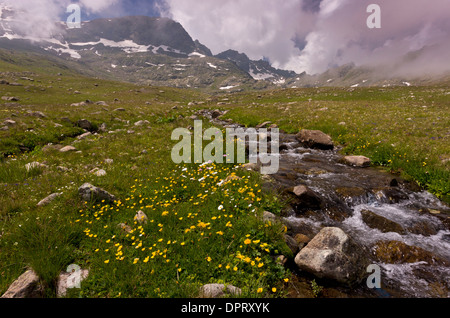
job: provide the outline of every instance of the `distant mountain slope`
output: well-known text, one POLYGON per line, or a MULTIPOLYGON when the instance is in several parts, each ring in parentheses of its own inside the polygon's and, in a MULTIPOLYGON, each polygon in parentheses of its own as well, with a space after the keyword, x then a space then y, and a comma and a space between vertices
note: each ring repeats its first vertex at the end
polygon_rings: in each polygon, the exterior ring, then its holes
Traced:
POLYGON ((256 80, 269 80, 277 84, 283 84, 286 78, 292 78, 297 76, 296 72, 276 69, 273 67, 266 61, 261 60, 257 61, 250 60, 246 54, 242 53, 232 50, 228 50, 215 56, 215 57, 226 60, 229 60, 233 62, 241 69, 248 73, 256 80))

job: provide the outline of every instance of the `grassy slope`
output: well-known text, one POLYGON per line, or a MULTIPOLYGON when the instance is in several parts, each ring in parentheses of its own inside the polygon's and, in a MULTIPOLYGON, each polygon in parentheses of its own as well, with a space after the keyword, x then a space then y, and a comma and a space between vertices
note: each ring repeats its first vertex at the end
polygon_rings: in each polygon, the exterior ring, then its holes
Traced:
POLYGON ((429 87, 363 88, 357 89, 337 88, 292 89, 260 93, 236 95, 232 97, 232 104, 225 108, 230 110, 227 116, 239 122, 252 126, 268 120, 278 124, 285 131, 295 133, 302 129, 318 129, 330 134, 333 139, 344 146, 343 153, 368 156, 376 164, 415 180, 421 185, 450 203, 450 162, 446 159, 450 158, 450 94, 447 86, 429 87))
POLYGON ((245 287, 244 294, 250 296, 283 295, 283 280, 288 274, 271 258, 287 247, 281 241, 282 229, 277 226, 268 226, 253 217, 253 209, 278 212, 282 206, 272 195, 261 193, 259 176, 234 170, 232 166, 210 166, 208 170, 194 165, 178 167, 169 159, 173 143, 169 139, 174 128, 191 126, 192 121, 187 119, 196 109, 185 105, 192 101, 205 101, 201 107, 230 109, 228 117, 251 126, 267 120, 277 123, 284 130, 295 133, 301 128, 322 129, 345 146, 344 152, 368 155, 375 163, 411 176, 435 193, 448 199, 449 187, 449 168, 440 160, 449 155, 449 95, 446 87, 370 88, 352 90, 331 88, 315 89, 295 89, 211 97, 192 90, 182 90, 134 85, 85 77, 55 63, 19 55, 5 55, 0 62, 1 79, 24 84, 20 86, 0 85, 0 95, 18 96, 20 106, 0 101, 0 123, 9 117, 18 123, 9 130, 0 132, 0 150, 12 156, 0 163, 0 294, 30 264, 51 287, 54 277, 71 262, 91 269, 91 275, 75 296, 96 297, 195 297, 199 285, 211 282, 223 282, 245 287), (105 122, 111 133, 103 133, 74 144, 81 153, 60 153, 56 150, 41 149, 48 141, 69 145, 81 131, 64 121, 63 116, 74 122, 85 117, 98 126, 105 122), (114 207, 102 202, 79 202, 76 189, 84 182, 90 182, 117 195, 122 202, 114 207), (216 186, 217 182, 235 171, 243 178, 227 185, 227 193, 216 186), (37 202, 53 192, 63 192, 62 196, 46 207, 36 208, 37 202), (140 208, 150 217, 147 225, 134 224, 133 217, 140 208), (110 106, 90 105, 82 107, 69 106, 87 99, 107 102, 110 106), (47 164, 49 168, 26 170, 24 165, 34 161, 47 164), (116 227, 121 222, 127 222, 134 231, 128 236, 116 227), (18 154, 18 144, 26 142, 33 152, 18 154), (107 175, 100 178, 88 172, 95 168, 106 169, 107 175), (43 111, 46 117, 41 119, 26 114, 30 111, 43 111), (133 126, 137 120, 148 120, 150 124, 139 127, 133 126), (230 99, 229 104, 217 106, 224 96, 230 99), (56 166, 68 167, 70 172, 60 172, 56 166), (115 160, 112 165, 104 163, 106 158, 115 160), (22 76, 32 77, 35 81, 21 80, 22 76), (270 289, 275 286, 279 289, 275 295, 270 289), (25 132, 27 128, 33 128, 35 132, 25 132), (55 128, 55 123, 64 126, 55 128))
POLYGON ((15 62, 26 57, 17 55, 13 64, 3 61, 0 65, 3 80, 24 84, 20 86, 0 85, 0 96, 18 96, 19 104, 0 103, 0 123, 8 118, 16 121, 16 126, 0 133, 1 150, 10 156, 0 162, 0 294, 30 265, 47 285, 47 296, 53 296, 56 275, 72 262, 90 270, 91 274, 74 296, 93 297, 196 297, 200 285, 212 282, 221 282, 242 287, 245 296, 262 296, 281 295, 285 278, 288 274, 282 266, 276 264, 272 256, 284 252, 287 247, 282 239, 283 229, 278 225, 267 225, 254 216, 268 209, 278 213, 282 206, 269 194, 262 193, 259 176, 237 170, 231 165, 198 167, 198 165, 176 166, 170 159, 171 148, 176 143, 169 140, 173 129, 192 125, 192 120, 184 119, 196 111, 185 105, 194 100, 207 101, 208 97, 197 92, 167 88, 145 87, 88 78, 47 63, 45 59, 20 68, 15 62), (85 182, 89 182, 114 194, 121 200, 112 205, 105 202, 79 202, 77 188, 85 182), (63 116, 74 122, 84 117, 99 127, 104 122, 112 133, 102 133, 72 144, 80 131, 64 121, 63 116), (73 144, 80 152, 61 153, 54 149, 42 148, 48 141, 64 145, 73 144), (55 191, 63 194, 48 206, 37 208, 36 203, 55 191), (132 219, 138 210, 143 210, 149 217, 148 223, 141 226, 132 219), (234 172, 242 178, 219 189, 217 183, 234 172), (110 106, 90 104, 82 107, 69 106, 87 99, 107 102, 110 106), (48 168, 25 169, 25 165, 35 161, 46 164, 48 168), (98 177, 89 172, 96 167, 106 170, 107 176, 98 177), (25 143, 33 151, 22 154, 17 152, 19 143, 25 143), (133 231, 127 234, 118 227, 118 223, 127 223, 133 231), (27 111, 42 111, 46 118, 30 117, 27 111), (140 120, 148 120, 150 124, 137 127, 133 124, 140 120), (68 168, 68 172, 61 172, 57 166, 68 168), (34 81, 22 80, 22 76, 31 77, 34 81), (105 159, 114 159, 113 164, 107 164, 105 159), (275 295, 271 288, 276 286, 278 290, 275 295))

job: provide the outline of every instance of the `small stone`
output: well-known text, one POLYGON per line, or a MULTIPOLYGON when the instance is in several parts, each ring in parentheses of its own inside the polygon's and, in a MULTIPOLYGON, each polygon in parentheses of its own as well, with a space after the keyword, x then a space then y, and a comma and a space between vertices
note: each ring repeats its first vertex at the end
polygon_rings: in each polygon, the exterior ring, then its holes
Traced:
POLYGON ((296 199, 294 203, 293 201, 293 206, 298 210, 312 209, 316 209, 320 208, 321 202, 320 198, 318 197, 316 193, 307 187, 303 185, 299 185, 290 190, 296 197, 296 199))
POLYGON ((80 120, 76 123, 78 127, 82 128, 83 129, 87 129, 85 130, 91 131, 93 130, 93 126, 91 122, 85 119, 82 119, 80 120))
POLYGON ((134 218, 134 220, 138 221, 141 224, 146 224, 148 222, 148 218, 146 214, 142 211, 140 211, 142 210, 138 211, 134 218))
POLYGON ((16 122, 12 120, 5 120, 3 123, 3 125, 10 126, 15 126, 16 124, 16 122))
POLYGON ((252 170, 254 171, 258 170, 258 165, 255 163, 246 163, 239 167, 245 170, 250 170, 248 171, 252 170))
POLYGON ((266 222, 275 222, 276 220, 276 215, 268 211, 264 211, 263 214, 263 220, 266 222))
POLYGON ((62 195, 62 193, 53 193, 42 200, 36 205, 39 207, 41 207, 47 205, 57 198, 58 197, 62 195))
POLYGON ((265 122, 264 122, 260 124, 255 127, 257 129, 264 128, 268 128, 266 127, 272 124, 272 122, 271 121, 267 121, 265 122))
POLYGON ((92 134, 91 132, 87 132, 83 134, 78 136, 77 138, 78 140, 82 140, 92 135, 92 134))
POLYGON ((63 272, 60 274, 57 286, 57 297, 65 297, 68 289, 75 288, 81 288, 80 284, 83 280, 87 278, 89 274, 89 270, 85 270, 81 269, 74 265, 69 265, 67 270, 71 272, 63 272))
POLYGON ((151 123, 147 120, 142 120, 137 122, 133 125, 137 126, 141 126, 146 124, 150 124, 151 123))
POLYGON ((41 118, 46 118, 46 115, 43 113, 39 111, 29 111, 26 113, 30 116, 41 118))
POLYGON ((91 173, 97 176, 102 177, 100 176, 105 176, 107 174, 105 170, 97 168, 93 169, 90 173, 91 173))
POLYGON ((62 148, 59 151, 63 153, 74 151, 78 150, 75 147, 71 146, 66 146, 62 148))
POLYGON ((69 171, 69 169, 63 166, 57 166, 57 170, 61 172, 65 172, 69 171))
POLYGON ((86 183, 79 187, 78 191, 80 196, 82 200, 86 202, 90 202, 91 200, 98 201, 104 200, 110 203, 114 203, 117 199, 115 196, 100 188, 98 188, 88 183, 86 183))
POLYGON ((120 228, 127 233, 131 233, 132 229, 131 227, 123 223, 119 223, 121 224, 118 224, 119 229, 120 228))
POLYGON ((368 158, 364 156, 347 156, 343 158, 346 164, 357 167, 366 167, 370 166, 371 160, 368 158))
POLYGON ((284 240, 294 255, 299 251, 299 245, 296 240, 292 237, 290 236, 285 234, 284 236, 284 240))
POLYGON ((19 101, 20 99, 16 97, 6 96, 4 96, 0 99, 7 101, 19 101))
POLYGON ((222 115, 223 113, 219 110, 215 110, 211 112, 211 117, 214 119, 222 115))
POLYGON ((217 284, 209 284, 202 286, 200 289, 200 297, 203 298, 219 298, 224 296, 227 294, 235 296, 239 296, 242 292, 241 289, 231 285, 217 284))

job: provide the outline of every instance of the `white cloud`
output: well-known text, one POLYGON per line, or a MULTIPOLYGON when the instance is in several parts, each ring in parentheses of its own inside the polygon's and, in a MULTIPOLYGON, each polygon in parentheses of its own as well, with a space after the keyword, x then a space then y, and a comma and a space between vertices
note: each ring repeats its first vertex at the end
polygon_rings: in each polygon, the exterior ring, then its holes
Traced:
POLYGON ((104 10, 106 10, 112 6, 115 5, 121 1, 119 0, 79 0, 79 3, 82 8, 86 10, 90 13, 100 13, 104 10))
MULTIPOLYGON (((215 54, 227 49, 234 49, 245 53, 255 60, 264 56, 269 57, 274 66, 301 72, 315 73, 322 72, 330 67, 352 62, 358 65, 365 64, 394 63, 397 59, 412 51, 421 49, 425 46, 437 45, 441 48, 450 46, 450 21, 447 16, 450 11, 450 0, 436 0, 429 2, 422 0, 379 0, 375 1, 381 8, 382 29, 369 29, 366 24, 368 16, 367 6, 375 2, 367 0, 288 0, 284 1, 262 0, 210 0, 206 1, 190 0, 165 0, 168 6, 166 13, 185 27, 192 37, 198 39, 213 50, 215 54), (316 6, 317 10, 306 10, 316 6)), ((450 69, 445 57, 437 54, 431 59, 437 70, 450 69)), ((423 70, 422 65, 416 65, 418 70, 423 70)), ((435 50, 441 53, 444 49, 435 50)))
POLYGON ((311 28, 313 20, 313 13, 302 12, 302 0, 286 0, 282 1, 264 0, 255 1, 243 0, 210 0, 206 1, 190 0, 167 0, 168 8, 171 17, 182 24, 194 39, 198 39, 212 50, 215 55, 227 49, 233 49, 244 52, 252 58, 259 59, 265 56, 270 58, 279 63, 286 63, 292 55, 300 53, 292 40, 298 36, 302 37, 306 35, 311 28))

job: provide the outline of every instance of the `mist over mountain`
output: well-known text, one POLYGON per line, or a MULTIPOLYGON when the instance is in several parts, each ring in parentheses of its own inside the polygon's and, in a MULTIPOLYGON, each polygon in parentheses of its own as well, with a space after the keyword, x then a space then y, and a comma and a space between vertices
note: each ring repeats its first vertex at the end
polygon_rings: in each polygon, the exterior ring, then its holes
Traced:
MULTIPOLYGON (((244 52, 228 49, 214 55, 211 49, 191 37, 182 24, 169 18, 141 16, 129 16, 113 18, 103 18, 82 22, 81 27, 71 29, 63 22, 42 22, 43 27, 37 28, 41 15, 35 16, 25 23, 24 18, 29 17, 30 13, 23 9, 0 3, 0 49, 30 51, 72 62, 84 71, 89 70, 91 75, 107 78, 153 85, 161 85, 191 88, 208 88, 219 91, 239 91, 243 89, 260 89, 278 87, 342 86, 353 87, 376 85, 384 86, 397 85, 416 85, 449 79, 448 72, 443 71, 440 59, 435 59, 436 55, 445 55, 448 50, 446 42, 427 46, 419 46, 417 50, 410 51, 398 58, 373 60, 359 66, 352 62, 339 65, 331 65, 323 72, 312 75, 305 72, 299 74, 292 70, 278 69, 264 59, 253 60, 244 52), (418 72, 417 65, 423 65, 423 69, 418 72)), ((317 7, 312 6, 308 11, 317 12, 317 7)))

